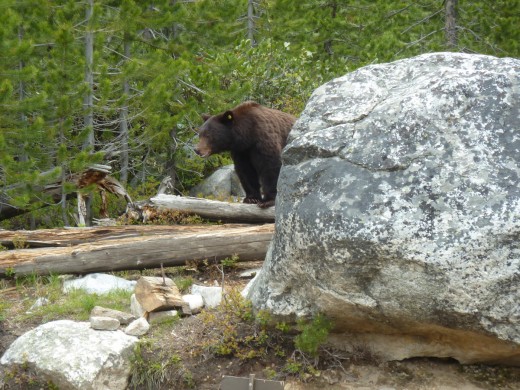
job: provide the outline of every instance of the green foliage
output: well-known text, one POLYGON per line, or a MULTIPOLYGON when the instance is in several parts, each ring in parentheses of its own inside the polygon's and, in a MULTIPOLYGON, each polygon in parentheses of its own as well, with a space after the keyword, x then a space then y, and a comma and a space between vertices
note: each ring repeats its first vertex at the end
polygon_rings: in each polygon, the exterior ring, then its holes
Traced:
POLYGON ((247 360, 254 358, 263 356, 266 352, 267 343, 269 337, 266 329, 257 329, 254 321, 255 317, 252 308, 251 302, 243 298, 238 290, 233 290, 227 294, 219 307, 215 310, 205 310, 200 315, 207 331, 214 337, 209 337, 203 347, 207 351, 212 354, 219 356, 235 356, 240 359, 247 360))
POLYGON ((220 262, 224 267, 228 268, 232 268, 236 267, 236 266, 239 261, 240 260, 238 255, 236 254, 234 254, 230 257, 226 257, 226 258, 221 260, 220 262))
POLYGON ((6 313, 8 306, 7 302, 1 301, 0 304, 0 323, 5 320, 6 316, 6 313))
MULTIPOLYGON (((64 176, 78 172, 93 163, 110 162, 116 177, 123 179, 134 200, 155 194, 158 184, 167 174, 174 178, 176 193, 185 193, 219 166, 231 162, 226 154, 204 159, 195 156, 193 149, 201 113, 217 113, 248 99, 298 115, 314 89, 330 79, 368 64, 386 62, 427 52, 450 50, 520 58, 520 42, 517 25, 519 0, 458 2, 458 46, 452 49, 446 45, 444 2, 439 0, 411 1, 360 0, 356 2, 267 0, 257 2, 255 9, 254 43, 247 40, 246 2, 238 0, 184 2, 161 0, 97 1, 91 21, 84 23, 87 3, 67 0, 57 5, 51 2, 8 2, 0 8, 0 74, 0 166, 1 198, 18 207, 31 210, 33 218, 20 218, 12 223, 12 227, 45 227, 61 225, 76 211, 71 206, 37 209, 60 200, 42 194, 42 186, 59 181, 64 176), (90 88, 85 81, 86 65, 84 39, 88 31, 94 31, 94 84, 93 129, 86 125, 85 115, 91 110, 83 103, 90 88), (86 137, 93 130, 94 146, 86 147, 86 137)), ((63 194, 76 192, 75 183, 60 183, 63 194)), ((123 206, 119 204, 110 211, 118 214, 123 206)))
POLYGON ((299 321, 298 326, 301 333, 295 338, 295 345, 300 351, 317 357, 319 347, 326 341, 329 333, 332 328, 332 323, 323 314, 317 314, 309 323, 303 320, 299 321))
POLYGON ((15 268, 9 267, 7 268, 6 268, 5 272, 5 276, 8 278, 12 278, 14 277, 16 273, 14 269, 15 268))
POLYGON ((187 293, 190 289, 194 282, 193 278, 190 276, 186 277, 177 277, 173 279, 175 284, 181 293, 187 293))

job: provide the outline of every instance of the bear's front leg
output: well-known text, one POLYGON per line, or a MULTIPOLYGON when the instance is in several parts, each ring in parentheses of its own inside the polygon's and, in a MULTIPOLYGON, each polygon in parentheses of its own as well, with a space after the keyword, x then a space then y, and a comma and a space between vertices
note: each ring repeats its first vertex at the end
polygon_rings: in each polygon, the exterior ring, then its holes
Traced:
POLYGON ((258 174, 251 162, 250 159, 249 153, 243 153, 231 152, 235 168, 235 170, 243 188, 246 194, 243 203, 252 204, 259 204, 262 200, 260 190, 260 184, 258 174))
POLYGON ((264 208, 274 207, 277 194, 277 183, 281 167, 281 160, 275 155, 271 156, 263 157, 263 163, 259 167, 260 172, 259 177, 263 194, 262 200, 258 204, 259 207, 264 208))

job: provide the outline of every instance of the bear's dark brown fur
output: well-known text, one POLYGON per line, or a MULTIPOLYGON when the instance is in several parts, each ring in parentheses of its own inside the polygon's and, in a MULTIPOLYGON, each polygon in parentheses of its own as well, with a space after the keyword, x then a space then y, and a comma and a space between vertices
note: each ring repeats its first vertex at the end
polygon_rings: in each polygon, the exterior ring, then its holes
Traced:
POLYGON ((206 157, 213 154, 230 150, 236 172, 244 189, 246 196, 243 203, 255 203, 262 207, 269 207, 274 205, 277 191, 276 187, 281 165, 281 153, 287 141, 287 137, 295 121, 295 117, 286 113, 266 107, 254 102, 244 102, 233 109, 214 116, 203 115, 204 123, 199 131, 199 141, 194 151, 201 156, 206 157))

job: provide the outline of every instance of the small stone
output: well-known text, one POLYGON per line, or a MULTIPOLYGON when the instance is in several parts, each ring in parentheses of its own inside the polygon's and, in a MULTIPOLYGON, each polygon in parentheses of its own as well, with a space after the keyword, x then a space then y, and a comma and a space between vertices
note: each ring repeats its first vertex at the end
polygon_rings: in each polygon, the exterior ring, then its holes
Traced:
POLYGON ((255 269, 250 269, 242 271, 239 275, 240 279, 241 278, 247 279, 252 278, 258 274, 261 270, 261 268, 253 268, 255 269))
POLYGON ((131 296, 131 313, 136 317, 134 318, 138 318, 142 317, 145 313, 145 311, 137 299, 134 293, 131 296))
POLYGON ((204 301, 202 295, 198 294, 187 294, 182 296, 183 301, 187 303, 192 314, 196 314, 199 313, 204 306, 204 301))
POLYGON ((150 326, 147 320, 143 317, 142 317, 135 320, 126 327, 124 331, 127 335, 136 336, 141 336, 147 333, 150 327, 150 326))
POLYGON ((99 330, 106 330, 113 331, 118 329, 120 325, 120 323, 117 319, 109 317, 92 316, 91 318, 90 316, 90 324, 92 329, 99 330))
POLYGON ((192 294, 200 294, 204 301, 205 306, 211 308, 216 307, 221 304, 222 296, 222 287, 213 287, 196 285, 192 285, 192 294))
POLYGON ((99 306, 95 306, 90 313, 91 317, 108 317, 116 319, 119 321, 121 325, 126 325, 137 318, 134 315, 120 311, 112 309, 104 308, 99 306))

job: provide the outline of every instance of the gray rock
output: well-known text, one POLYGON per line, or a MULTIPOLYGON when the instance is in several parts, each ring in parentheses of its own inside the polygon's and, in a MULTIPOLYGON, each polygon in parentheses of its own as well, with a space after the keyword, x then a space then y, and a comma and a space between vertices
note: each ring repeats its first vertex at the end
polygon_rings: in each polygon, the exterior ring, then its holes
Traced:
POLYGON ((197 285, 192 285, 191 290, 191 294, 200 294, 204 301, 204 305, 207 307, 212 308, 220 305, 222 298, 222 287, 213 287, 197 285))
POLYGON ((102 332, 91 329, 89 322, 76 322, 65 320, 46 323, 26 333, 13 342, 0 360, 0 365, 13 368, 17 366, 29 367, 35 371, 40 379, 51 381, 60 389, 103 390, 127 389, 130 372, 130 358, 133 353, 133 348, 139 339, 126 335, 122 331, 108 332, 102 332))
POLYGON ((225 199, 231 197, 246 197, 237 175, 235 174, 234 165, 228 165, 220 168, 202 182, 190 190, 190 196, 201 196, 205 197, 212 196, 218 199, 222 198, 225 199))
POLYGON ((322 312, 334 320, 337 344, 349 348, 349 340, 354 340, 389 359, 400 359, 416 356, 452 357, 464 363, 483 362, 520 365, 520 60, 454 53, 434 53, 386 64, 368 66, 327 83, 316 90, 292 131, 284 153, 277 200, 275 235, 261 273, 249 293, 255 308, 270 310, 278 315, 306 316, 322 312), (355 337, 343 336, 354 332, 355 337))
POLYGON ((147 333, 150 327, 149 323, 148 322, 144 317, 140 317, 132 322, 125 328, 124 332, 129 335, 134 336, 141 336, 147 333))
POLYGON ((99 273, 94 273, 78 279, 69 280, 65 280, 63 286, 63 291, 66 293, 74 289, 82 289, 91 294, 106 294, 115 290, 122 290, 133 291, 137 281, 130 281, 111 275, 99 273))
POLYGON ((99 330, 105 330, 114 331, 118 329, 120 325, 120 324, 119 320, 115 319, 116 318, 97 316, 91 316, 90 319, 90 324, 92 329, 99 330))
POLYGON ((95 306, 91 311, 90 316, 93 317, 109 317, 118 320, 121 325, 127 325, 136 318, 134 315, 120 311, 112 309, 104 308, 99 306, 95 306))

